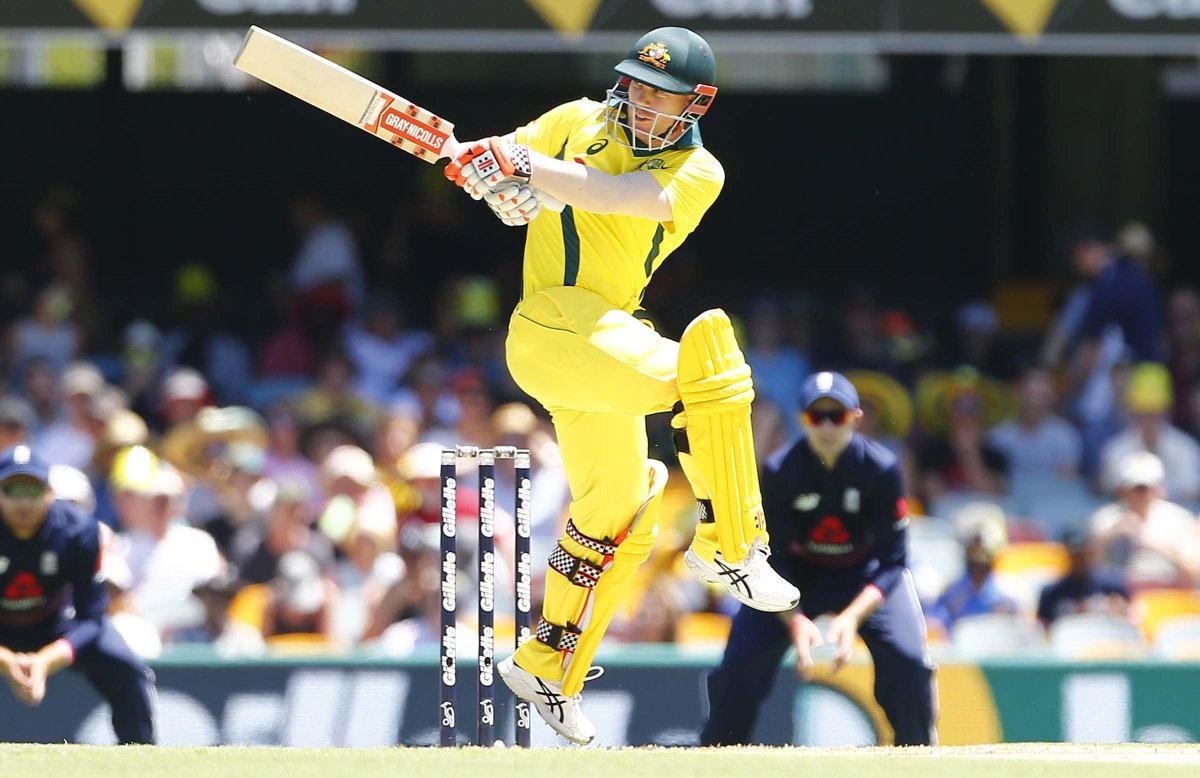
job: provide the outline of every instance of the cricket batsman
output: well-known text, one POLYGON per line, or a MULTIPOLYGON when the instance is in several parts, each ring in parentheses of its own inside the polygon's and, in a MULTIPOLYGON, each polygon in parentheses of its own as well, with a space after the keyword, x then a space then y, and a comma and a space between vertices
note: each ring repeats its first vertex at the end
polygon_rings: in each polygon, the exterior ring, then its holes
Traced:
POLYGON ((573 497, 565 535, 550 556, 543 610, 533 638, 496 668, 516 696, 530 702, 553 729, 572 742, 587 744, 597 732, 580 708, 580 694, 600 642, 629 580, 652 551, 667 470, 648 456, 645 416, 671 410, 681 465, 701 506, 701 521, 684 561, 703 580, 720 584, 743 604, 763 611, 786 611, 798 604, 799 591, 772 570, 750 425, 752 378, 724 311, 701 313, 674 343, 634 317, 653 273, 696 227, 723 187, 723 167, 702 144, 699 123, 716 97, 714 54, 702 37, 688 29, 666 26, 643 35, 615 69, 618 78, 602 103, 585 98, 564 104, 506 135, 467 143, 447 166, 444 174, 476 199, 483 199, 506 225, 528 226, 522 298, 511 317, 506 346, 507 365, 518 384, 551 412, 573 497), (541 205, 544 194, 566 203, 560 215, 541 205))

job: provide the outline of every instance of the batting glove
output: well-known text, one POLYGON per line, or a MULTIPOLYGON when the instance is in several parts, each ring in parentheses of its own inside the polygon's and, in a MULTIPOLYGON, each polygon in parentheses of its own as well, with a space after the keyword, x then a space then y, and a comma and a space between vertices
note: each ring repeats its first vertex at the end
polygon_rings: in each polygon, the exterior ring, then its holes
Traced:
POLYGON ((460 151, 447 165, 444 171, 446 178, 462 188, 477 201, 506 179, 522 183, 529 181, 532 173, 528 146, 508 142, 501 138, 494 136, 476 142, 460 151))
POLYGON ((483 199, 501 222, 508 226, 525 226, 540 213, 542 206, 541 200, 542 195, 527 184, 512 181, 498 185, 497 189, 485 193, 483 199))

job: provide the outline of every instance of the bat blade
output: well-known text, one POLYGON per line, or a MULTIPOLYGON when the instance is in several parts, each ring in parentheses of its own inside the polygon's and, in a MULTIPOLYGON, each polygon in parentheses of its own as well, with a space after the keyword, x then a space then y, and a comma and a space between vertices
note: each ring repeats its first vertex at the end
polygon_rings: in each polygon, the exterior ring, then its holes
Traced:
POLYGON ((454 154, 458 145, 453 136, 453 124, 339 65, 257 26, 251 26, 234 61, 235 66, 267 83, 388 142, 430 163, 454 154))

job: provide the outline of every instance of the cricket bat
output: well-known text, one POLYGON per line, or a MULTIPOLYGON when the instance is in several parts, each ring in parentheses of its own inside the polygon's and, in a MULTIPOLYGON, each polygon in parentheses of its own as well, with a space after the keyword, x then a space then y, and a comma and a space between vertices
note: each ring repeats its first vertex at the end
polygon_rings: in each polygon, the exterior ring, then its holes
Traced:
MULTIPOLYGON (((453 134, 454 124, 339 65, 257 26, 250 26, 233 64, 243 71, 432 164, 444 158, 452 158, 459 152, 460 144, 453 134)), ((560 213, 564 207, 561 202, 539 192, 543 206, 560 213)))

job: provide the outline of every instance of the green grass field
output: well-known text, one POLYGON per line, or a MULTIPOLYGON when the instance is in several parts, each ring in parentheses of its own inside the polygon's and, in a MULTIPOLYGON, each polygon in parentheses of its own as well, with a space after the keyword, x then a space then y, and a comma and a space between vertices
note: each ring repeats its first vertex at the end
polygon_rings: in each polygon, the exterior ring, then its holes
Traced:
POLYGON ((1200 773, 1200 746, 1156 745, 1085 746, 1050 744, 1017 744, 1013 745, 922 749, 835 749, 773 748, 572 750, 460 749, 453 750, 404 748, 369 750, 334 749, 97 747, 62 745, 0 745, 0 776, 71 778, 269 778, 411 778, 415 776, 470 776, 474 778, 664 778, 683 776, 762 778, 779 775, 796 778, 898 778, 909 775, 921 778, 1027 777, 1041 775, 1068 778, 1194 776, 1200 773))

